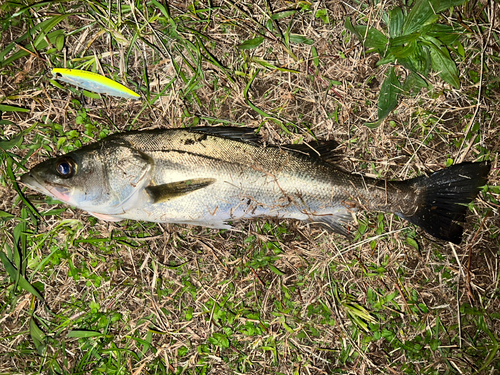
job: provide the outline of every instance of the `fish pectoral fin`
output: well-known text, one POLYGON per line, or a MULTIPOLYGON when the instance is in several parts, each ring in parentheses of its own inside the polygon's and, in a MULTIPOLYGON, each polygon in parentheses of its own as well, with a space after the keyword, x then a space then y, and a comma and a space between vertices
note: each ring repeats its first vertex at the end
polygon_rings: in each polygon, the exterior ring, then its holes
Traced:
POLYGON ((160 185, 152 186, 147 187, 146 190, 153 200, 154 204, 168 201, 172 199, 177 198, 208 186, 215 182, 217 179, 207 178, 196 178, 187 180, 174 182, 160 185))

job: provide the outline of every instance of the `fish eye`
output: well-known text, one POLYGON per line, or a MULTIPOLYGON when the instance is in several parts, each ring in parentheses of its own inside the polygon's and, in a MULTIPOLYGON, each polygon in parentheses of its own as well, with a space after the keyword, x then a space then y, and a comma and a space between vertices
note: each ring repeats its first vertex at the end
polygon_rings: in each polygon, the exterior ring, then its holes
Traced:
POLYGON ((65 178, 69 178, 73 176, 75 172, 76 168, 75 164, 73 160, 68 158, 62 158, 57 161, 56 166, 56 171, 61 177, 65 178))

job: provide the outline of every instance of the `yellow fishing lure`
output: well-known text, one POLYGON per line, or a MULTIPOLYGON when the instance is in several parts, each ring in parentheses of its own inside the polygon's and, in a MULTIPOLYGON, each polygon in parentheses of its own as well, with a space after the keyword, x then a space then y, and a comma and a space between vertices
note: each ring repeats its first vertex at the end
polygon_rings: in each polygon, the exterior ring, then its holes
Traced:
POLYGON ((129 89, 121 84, 114 81, 104 76, 88 71, 75 69, 53 68, 52 70, 53 78, 76 86, 80 88, 98 93, 103 94, 130 99, 139 99, 140 95, 129 89))

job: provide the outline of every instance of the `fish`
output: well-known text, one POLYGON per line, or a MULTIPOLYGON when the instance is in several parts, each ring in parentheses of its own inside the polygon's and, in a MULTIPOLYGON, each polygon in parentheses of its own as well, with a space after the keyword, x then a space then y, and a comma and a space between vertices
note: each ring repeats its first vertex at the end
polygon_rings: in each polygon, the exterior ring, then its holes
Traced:
POLYGON ((102 75, 88 71, 76 69, 57 68, 53 68, 52 71, 53 78, 71 84, 80 88, 102 94, 107 94, 112 96, 125 98, 128 99, 140 99, 140 95, 121 84, 102 75))
POLYGON ((31 189, 85 211, 102 220, 117 221, 128 219, 162 223, 177 223, 224 229, 232 229, 234 223, 242 219, 265 218, 293 219, 322 225, 334 232, 350 237, 350 223, 355 212, 365 210, 392 213, 420 227, 434 237, 457 244, 462 241, 467 205, 475 199, 482 186, 486 184, 491 165, 488 161, 478 162, 466 162, 445 168, 429 175, 398 181, 375 179, 345 171, 336 164, 333 141, 320 141, 316 144, 286 145, 265 145, 255 129, 234 127, 195 127, 187 128, 146 130, 117 133, 64 155, 41 162, 21 177, 21 182, 31 189))

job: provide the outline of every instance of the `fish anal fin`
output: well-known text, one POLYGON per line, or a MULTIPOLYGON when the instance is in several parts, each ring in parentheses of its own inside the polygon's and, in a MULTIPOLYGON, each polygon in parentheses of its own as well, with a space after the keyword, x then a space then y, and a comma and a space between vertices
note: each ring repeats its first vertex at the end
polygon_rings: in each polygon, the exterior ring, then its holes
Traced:
POLYGON ((174 182, 160 185, 152 186, 147 187, 146 190, 153 200, 153 204, 159 203, 166 202, 170 200, 190 193, 208 186, 215 182, 217 180, 210 178, 195 178, 193 179, 178 181, 174 182))
POLYGON ((343 207, 335 208, 335 211, 329 214, 319 215, 315 215, 310 218, 310 222, 313 224, 320 224, 324 227, 329 231, 337 233, 343 235, 347 237, 351 237, 351 235, 347 227, 347 226, 353 219, 352 215, 350 211, 343 207))

